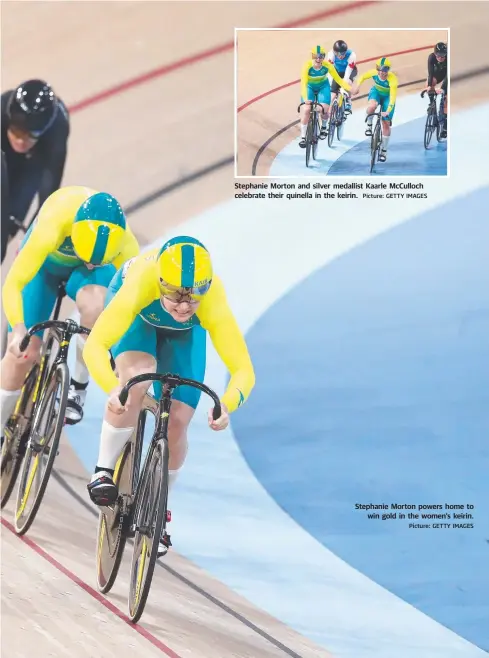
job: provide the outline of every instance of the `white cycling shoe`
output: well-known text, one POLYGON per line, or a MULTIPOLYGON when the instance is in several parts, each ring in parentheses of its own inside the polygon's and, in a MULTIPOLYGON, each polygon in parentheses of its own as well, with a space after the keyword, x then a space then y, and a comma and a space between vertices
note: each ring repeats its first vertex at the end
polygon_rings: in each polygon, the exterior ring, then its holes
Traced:
POLYGON ((86 389, 76 389, 71 383, 68 394, 67 406, 65 414, 65 420, 67 424, 72 425, 76 424, 82 420, 84 404, 86 399, 87 391, 86 389))

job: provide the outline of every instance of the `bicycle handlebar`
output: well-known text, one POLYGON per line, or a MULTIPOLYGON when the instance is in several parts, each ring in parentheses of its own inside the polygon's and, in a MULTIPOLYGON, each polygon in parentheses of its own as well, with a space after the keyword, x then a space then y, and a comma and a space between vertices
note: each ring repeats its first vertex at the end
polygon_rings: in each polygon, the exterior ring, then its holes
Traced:
MULTIPOLYGON (((426 93, 429 93, 430 96, 436 96, 437 94, 436 90, 426 89, 424 89, 420 95, 422 99, 426 93)), ((439 93, 444 93, 443 90, 439 93)))
POLYGON ((83 334, 90 335, 90 330, 69 319, 65 321, 51 320, 39 323, 31 327, 21 341, 18 349, 22 352, 26 350, 30 342, 31 337, 36 333, 51 328, 56 328, 62 330, 68 331, 72 334, 83 334))
POLYGON ((381 116, 383 111, 382 108, 383 107, 379 104, 375 111, 371 114, 366 116, 365 118, 365 122, 367 122, 369 118, 370 117, 377 116, 381 116))
POLYGON ((214 404, 213 415, 213 419, 216 420, 220 417, 222 412, 219 398, 214 391, 202 383, 195 380, 183 378, 173 374, 145 373, 131 378, 123 387, 119 396, 119 400, 122 406, 126 404, 130 388, 139 383, 147 381, 157 381, 164 385, 168 384, 172 389, 183 385, 197 388, 212 398, 214 404))
MULTIPOLYGON (((311 107, 315 106, 316 105, 321 107, 322 111, 324 111, 324 108, 322 104, 317 101, 308 101, 308 103, 311 103, 311 107)), ((298 107, 297 111, 300 112, 300 107, 306 104, 307 104, 304 100, 298 107)))

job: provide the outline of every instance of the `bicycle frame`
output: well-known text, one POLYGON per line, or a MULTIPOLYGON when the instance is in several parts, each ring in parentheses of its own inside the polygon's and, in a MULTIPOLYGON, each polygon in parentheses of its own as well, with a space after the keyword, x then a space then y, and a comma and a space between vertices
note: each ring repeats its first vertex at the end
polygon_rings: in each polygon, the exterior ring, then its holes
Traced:
MULTIPOLYGON (((48 320, 48 321, 34 325, 23 338, 19 346, 21 352, 27 349, 31 336, 40 331, 49 330, 48 339, 42 343, 39 371, 32 398, 34 409, 36 404, 39 391, 43 389, 48 373, 57 367, 62 362, 66 363, 71 336, 77 333, 82 333, 89 334, 90 330, 80 326, 72 320, 61 321, 57 320, 48 320), (54 341, 58 342, 59 350, 49 369, 48 366, 53 347, 54 341)), ((58 317, 62 299, 59 295, 55 309, 55 313, 58 317)))
POLYGON ((139 483, 141 479, 140 473, 145 471, 150 461, 157 442, 161 439, 168 442, 168 425, 173 391, 176 387, 185 385, 197 388, 211 397, 214 402, 213 416, 215 420, 221 416, 221 406, 218 396, 205 385, 199 382, 183 378, 171 374, 147 373, 138 375, 130 379, 123 388, 119 396, 119 400, 123 406, 126 404, 130 388, 136 384, 144 382, 159 382, 162 386, 162 394, 158 401, 150 395, 148 404, 141 410, 139 417, 135 443, 133 444, 131 484, 131 493, 129 497, 129 507, 124 505, 123 512, 124 516, 130 512, 128 537, 133 537, 136 529, 133 524, 136 507, 133 503, 137 500, 139 483), (155 428, 146 454, 142 472, 140 468, 143 444, 143 436, 145 424, 145 416, 142 415, 148 412, 152 413, 155 418, 155 428))

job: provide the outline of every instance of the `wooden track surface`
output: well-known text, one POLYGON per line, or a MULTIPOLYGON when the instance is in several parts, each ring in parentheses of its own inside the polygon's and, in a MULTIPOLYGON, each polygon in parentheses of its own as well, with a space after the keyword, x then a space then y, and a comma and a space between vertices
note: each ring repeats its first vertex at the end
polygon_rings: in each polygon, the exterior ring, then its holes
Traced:
MULTIPOLYGON (((299 20, 306 27, 452 27, 452 70, 459 73, 474 64, 466 54, 477 37, 480 51, 475 59, 480 64, 489 62, 489 44, 485 37, 488 3, 396 3, 395 9, 386 3, 303 2, 3 2, 2 7, 2 91, 29 77, 47 78, 69 106, 162 66, 167 71, 73 112, 68 163, 63 183, 87 185, 113 193, 128 207, 159 189, 178 184, 173 191, 163 192, 130 215, 131 225, 144 245, 159 236, 164 228, 171 227, 229 197, 233 189, 234 61, 234 27, 272 27, 299 20), (196 179, 184 185, 181 180, 197 172, 196 179), (210 167, 210 174, 198 173, 210 167)), ((2 525, 2 655, 11 658, 55 656, 157 656, 165 651, 129 626, 29 545, 16 538, 7 527, 2 525)), ((158 641, 167 644, 177 655, 198 658, 278 656, 327 657, 326 652, 239 597, 179 555, 176 546, 164 563, 197 587, 158 567, 142 626, 158 641), (199 587, 237 613, 230 613, 198 591, 199 587), (275 644, 255 631, 253 624, 277 640, 275 644)), ((37 520, 27 537, 81 581, 93 586, 96 517, 53 478, 37 520)), ((238 103, 297 77, 310 37, 295 33, 284 54, 274 38, 260 37, 260 53, 240 55, 240 63, 248 61, 254 72, 246 81, 240 76, 238 103), (280 67, 265 66, 278 47, 280 67)), ((254 150, 278 126, 293 119, 298 90, 293 87, 245 110, 240 118, 241 155, 244 168, 254 150)), ((400 33, 395 37, 379 32, 373 37, 354 38, 354 47, 362 58, 379 54, 379 49, 409 47, 427 42, 424 34, 400 33)), ((76 494, 86 501, 86 473, 66 441, 57 462, 57 470, 76 494)), ((478 81, 461 84, 453 98, 459 104, 487 96, 487 88, 478 81)), ((423 74, 424 52, 395 62, 404 79, 423 74)), ((126 561, 110 600, 124 612, 128 567, 126 561)), ((7 523, 12 523, 12 504, 2 514, 7 523)), ((6 265, 12 261, 12 247, 6 265)))

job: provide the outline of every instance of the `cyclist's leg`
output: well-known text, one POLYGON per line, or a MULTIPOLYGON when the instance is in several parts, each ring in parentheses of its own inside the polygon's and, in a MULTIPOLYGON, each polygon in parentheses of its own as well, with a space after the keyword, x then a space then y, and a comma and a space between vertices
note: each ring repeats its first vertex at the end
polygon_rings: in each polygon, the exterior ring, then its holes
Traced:
MULTIPOLYGON (((73 270, 66 284, 66 293, 75 302, 80 315, 80 324, 88 328, 92 328, 103 309, 108 288, 116 272, 116 266, 110 264, 90 270, 84 265, 73 270)), ((89 378, 89 374, 82 356, 86 335, 77 334, 76 339, 76 355, 74 372, 71 379, 67 410, 67 416, 72 423, 81 421, 89 378)))
POLYGON ((367 120, 367 127, 365 131, 365 136, 371 136, 372 134, 373 113, 375 112, 377 106, 380 101, 380 96, 376 89, 373 86, 370 90, 368 97, 368 101, 366 110, 367 120))
MULTIPOLYGON (((381 161, 385 161, 387 157, 387 151, 391 133, 391 129, 392 121, 395 110, 395 104, 394 106, 387 116, 382 118, 382 133, 383 131, 382 149, 379 158, 381 161)), ((389 104, 389 98, 387 95, 382 101, 382 110, 383 112, 387 111, 389 104)))
POLYGON ((442 84, 442 89, 444 92, 444 99, 443 106, 444 120, 442 129, 440 134, 441 138, 447 138, 448 118, 448 80, 446 77, 442 84))
MULTIPOLYGON (((105 498, 115 501, 117 494, 117 489, 112 479, 117 460, 125 445, 130 438, 137 424, 137 420, 150 382, 146 382, 135 386, 131 389, 125 411, 119 415, 113 413, 106 407, 101 430, 98 460, 88 488, 91 499, 94 503, 100 505, 105 498)), ((122 338, 110 349, 115 360, 119 382, 121 386, 134 376, 156 370, 156 328, 146 322, 138 315, 122 338)), ((109 301, 113 295, 110 291, 108 295, 109 301)))
POLYGON ((322 118, 321 136, 323 137, 327 135, 327 122, 329 114, 329 109, 331 102, 331 88, 328 80, 320 90, 318 96, 318 102, 323 105, 322 118))
MULTIPOLYGON (((197 326, 188 331, 179 333, 170 337, 158 336, 157 356, 158 370, 176 373, 182 377, 203 382, 205 373, 206 359, 206 332, 201 326, 197 326)), ((188 446, 187 439, 187 430, 200 399, 201 392, 195 388, 182 386, 174 390, 168 428, 169 458, 169 490, 173 486, 186 458, 188 446)), ((169 535, 165 532, 161 539, 158 556, 164 555, 171 544, 169 535)), ((160 395, 161 384, 155 384, 155 395, 160 395)))
MULTIPOLYGON (((305 148, 306 144, 306 140, 307 126, 309 121, 311 109, 311 105, 306 104, 302 106, 301 121, 301 139, 298 145, 302 148, 305 148)), ((307 87, 307 97, 305 100, 301 95, 301 103, 308 101, 314 101, 314 93, 312 88, 309 84, 307 87)))
MULTIPOLYGON (((34 362, 38 358, 42 340, 42 333, 34 335, 23 358, 18 359, 8 348, 5 355, 0 364, 1 381, 0 396, 0 429, 2 433, 5 424, 12 413, 18 400, 25 377, 34 362)), ((38 323, 48 320, 54 307, 57 294, 57 288, 60 280, 49 273, 44 265, 36 275, 25 287, 22 292, 22 298, 25 327, 29 328, 38 323)), ((11 328, 9 324, 9 346, 11 342, 11 328)))
MULTIPOLYGON (((206 331, 200 326, 195 326, 190 330, 167 337, 158 336, 157 359, 158 371, 175 373, 182 377, 203 382, 205 373, 206 361, 206 331)), ((176 388, 174 392, 169 423, 168 435, 170 454, 169 464, 170 476, 170 485, 175 481, 178 471, 183 465, 187 452, 187 429, 200 399, 201 393, 198 389, 184 386, 176 388)), ((155 383, 155 394, 160 395, 160 384, 155 383)))

